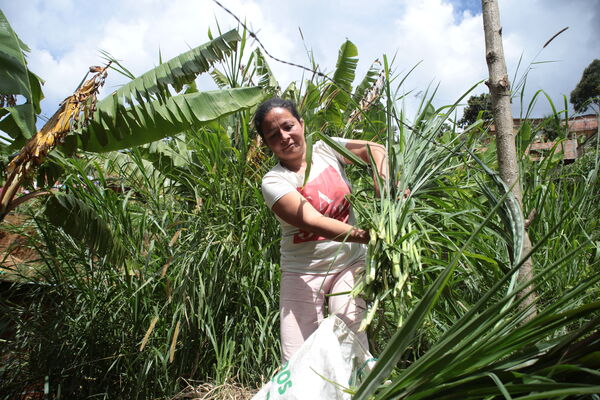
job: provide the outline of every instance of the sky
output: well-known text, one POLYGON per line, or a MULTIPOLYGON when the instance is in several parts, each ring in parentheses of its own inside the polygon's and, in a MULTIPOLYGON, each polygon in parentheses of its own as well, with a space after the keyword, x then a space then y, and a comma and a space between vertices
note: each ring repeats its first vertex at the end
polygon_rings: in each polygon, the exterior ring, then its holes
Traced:
MULTIPOLYGON (((316 0, 283 1, 279 0, 220 0, 222 4, 247 23, 270 53, 279 58, 308 66, 310 51, 322 72, 330 73, 334 70, 340 45, 348 38, 359 48, 357 82, 361 80, 373 61, 387 54, 397 75, 403 76, 416 66, 398 92, 407 94, 403 105, 409 114, 414 111, 428 87, 438 87, 434 102, 436 106, 452 104, 476 83, 485 80, 488 74, 485 56, 481 4, 479 0, 316 0)), ((28 56, 29 68, 45 80, 42 114, 49 118, 60 101, 72 93, 90 66, 104 63, 100 51, 107 51, 137 75, 157 65, 160 53, 165 60, 208 41, 207 32, 235 28, 238 23, 211 0, 0 0, 0 6, 15 31, 31 50, 28 56)), ((527 72, 523 104, 527 105, 538 90, 543 89, 559 110, 564 108, 564 95, 568 97, 579 81, 583 71, 600 53, 600 0, 499 0, 505 56, 511 83, 520 82, 527 72), (564 27, 570 27, 543 49, 544 43, 564 27)), ((303 79, 303 70, 271 60, 267 60, 282 86, 303 79)), ((100 99, 126 81, 115 72, 111 72, 100 99)), ((551 108, 546 97, 538 97, 532 116, 549 115, 551 108)), ((200 79, 200 90, 214 90, 208 78, 200 79)), ((518 96, 513 103, 513 116, 520 116, 521 105, 518 96)), ((471 94, 487 92, 485 84, 479 84, 471 94)))

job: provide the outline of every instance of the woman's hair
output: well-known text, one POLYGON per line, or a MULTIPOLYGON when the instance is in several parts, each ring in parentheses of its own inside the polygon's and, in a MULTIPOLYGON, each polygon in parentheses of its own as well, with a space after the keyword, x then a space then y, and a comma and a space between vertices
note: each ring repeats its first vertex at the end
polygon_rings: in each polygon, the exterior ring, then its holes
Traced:
POLYGON ((259 105, 255 113, 254 119, 254 123, 256 130, 260 136, 264 138, 262 130, 262 124, 267 113, 274 108, 283 108, 287 110, 299 121, 302 121, 294 102, 290 100, 286 100, 276 97, 274 97, 265 101, 259 105))

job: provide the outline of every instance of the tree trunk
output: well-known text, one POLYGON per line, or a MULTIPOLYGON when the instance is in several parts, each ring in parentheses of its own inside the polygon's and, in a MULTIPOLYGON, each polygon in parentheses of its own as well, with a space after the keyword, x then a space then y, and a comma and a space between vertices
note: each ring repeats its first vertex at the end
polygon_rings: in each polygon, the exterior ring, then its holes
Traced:
MULTIPOLYGON (((486 58, 489 74, 489 79, 486 83, 490 91, 493 117, 496 129, 496 141, 500 175, 504 182, 511 188, 512 192, 522 208, 522 198, 513 126, 510 86, 503 50, 501 25, 498 4, 497 0, 482 0, 483 21, 485 38, 486 58)), ((522 291, 518 297, 525 298, 521 307, 531 309, 527 319, 532 318, 536 313, 535 301, 537 297, 531 285, 522 291)), ((518 282, 531 281, 533 276, 532 269, 532 261, 529 257, 519 270, 518 282)), ((526 229, 524 235, 523 255, 528 254, 531 249, 531 243, 526 229)))

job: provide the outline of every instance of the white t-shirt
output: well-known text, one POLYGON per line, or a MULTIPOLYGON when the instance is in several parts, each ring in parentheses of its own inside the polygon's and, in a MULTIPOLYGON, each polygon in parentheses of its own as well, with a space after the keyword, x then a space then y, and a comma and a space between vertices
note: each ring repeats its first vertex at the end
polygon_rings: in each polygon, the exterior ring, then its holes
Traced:
MULTIPOLYGON (((354 225, 355 219, 349 202, 346 197, 351 188, 342 168, 343 157, 323 142, 319 141, 313 145, 312 162, 309 179, 303 188, 304 172, 298 174, 287 169, 279 163, 264 176, 262 182, 262 191, 266 204, 270 209, 282 197, 291 191, 298 191, 317 211, 326 216, 354 225)), ((281 250, 281 270, 306 274, 322 274, 338 272, 364 258, 365 246, 358 243, 338 242, 307 232, 287 223, 276 216, 280 223, 282 231, 281 250)), ((341 138, 332 138, 343 146, 348 140, 341 138)))

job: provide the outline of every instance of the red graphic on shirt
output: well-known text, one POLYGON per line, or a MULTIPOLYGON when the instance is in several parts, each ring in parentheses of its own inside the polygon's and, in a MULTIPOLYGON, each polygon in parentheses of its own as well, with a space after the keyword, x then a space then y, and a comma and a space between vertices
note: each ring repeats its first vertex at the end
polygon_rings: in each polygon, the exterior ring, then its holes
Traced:
MULTIPOLYGON (((298 192, 318 211, 325 216, 347 223, 349 218, 350 204, 345 196, 350 193, 350 189, 348 185, 337 170, 333 166, 329 166, 316 178, 305 185, 304 188, 297 188, 298 192)), ((297 234, 294 235, 293 242, 298 243, 321 240, 327 239, 317 234, 300 230, 297 234)))

